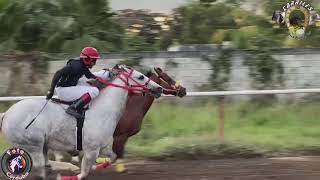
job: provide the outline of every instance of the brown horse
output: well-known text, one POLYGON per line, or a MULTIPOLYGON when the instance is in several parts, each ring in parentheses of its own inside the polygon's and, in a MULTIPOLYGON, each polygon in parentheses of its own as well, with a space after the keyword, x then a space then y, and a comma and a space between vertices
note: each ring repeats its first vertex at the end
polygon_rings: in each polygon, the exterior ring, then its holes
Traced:
MULTIPOLYGON (((126 108, 122 117, 119 121, 114 134, 113 151, 117 154, 116 169, 117 172, 125 172, 126 170, 124 166, 123 160, 125 147, 128 138, 138 133, 141 129, 142 122, 144 117, 150 108, 155 98, 151 96, 143 96, 131 95, 128 99, 127 103, 126 108)), ((163 72, 160 68, 154 68, 155 72, 156 73, 150 72, 146 75, 152 80, 160 85, 165 89, 163 93, 166 94, 170 94, 176 96, 182 97, 186 95, 186 88, 185 88, 178 84, 167 74, 163 72)), ((100 158, 96 162, 100 163, 104 160, 100 158)))

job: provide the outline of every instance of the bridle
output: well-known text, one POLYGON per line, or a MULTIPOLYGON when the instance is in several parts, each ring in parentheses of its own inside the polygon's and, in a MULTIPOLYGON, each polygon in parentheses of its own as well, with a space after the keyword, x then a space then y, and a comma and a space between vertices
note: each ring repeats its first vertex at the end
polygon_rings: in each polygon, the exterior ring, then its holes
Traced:
POLYGON ((151 92, 151 90, 147 88, 147 85, 150 83, 151 79, 149 78, 145 84, 141 84, 131 77, 133 73, 134 70, 132 69, 128 72, 124 69, 123 68, 115 71, 117 71, 117 78, 118 78, 124 82, 125 84, 124 86, 112 83, 112 82, 102 79, 97 79, 97 81, 107 86, 111 86, 121 88, 129 91, 129 93, 132 93, 138 91, 138 92, 147 93, 151 92), (136 84, 134 85, 129 85, 129 80, 131 80, 136 84))
POLYGON ((155 72, 157 73, 155 73, 160 80, 161 82, 165 83, 171 87, 172 89, 163 88, 164 90, 164 91, 172 93, 176 93, 176 96, 180 90, 181 90, 182 86, 178 84, 178 83, 171 79, 171 82, 175 82, 175 84, 172 84, 164 80, 163 76, 159 73, 156 71, 155 72))

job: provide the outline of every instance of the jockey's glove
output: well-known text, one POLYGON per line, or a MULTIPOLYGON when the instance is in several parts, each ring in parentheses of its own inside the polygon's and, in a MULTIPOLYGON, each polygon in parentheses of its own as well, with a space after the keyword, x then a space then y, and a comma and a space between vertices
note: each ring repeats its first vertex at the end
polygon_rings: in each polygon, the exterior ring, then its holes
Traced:
POLYGON ((48 91, 47 94, 46 99, 48 100, 52 98, 54 93, 52 92, 54 91, 48 91))

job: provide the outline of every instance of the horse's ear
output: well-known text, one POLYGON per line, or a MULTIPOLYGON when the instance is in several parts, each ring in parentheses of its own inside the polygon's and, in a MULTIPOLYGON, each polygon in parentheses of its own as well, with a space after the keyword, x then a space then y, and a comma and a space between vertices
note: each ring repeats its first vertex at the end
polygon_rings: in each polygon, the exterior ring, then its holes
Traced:
POLYGON ((272 20, 276 20, 276 11, 274 11, 272 16, 272 20))
POLYGON ((162 73, 163 72, 161 68, 159 67, 154 67, 155 72, 158 74, 162 73))
POLYGON ((112 68, 115 69, 119 70, 119 64, 117 64, 112 68))
POLYGON ((124 68, 128 68, 124 65, 122 64, 117 64, 112 68, 118 70, 123 70, 124 68))

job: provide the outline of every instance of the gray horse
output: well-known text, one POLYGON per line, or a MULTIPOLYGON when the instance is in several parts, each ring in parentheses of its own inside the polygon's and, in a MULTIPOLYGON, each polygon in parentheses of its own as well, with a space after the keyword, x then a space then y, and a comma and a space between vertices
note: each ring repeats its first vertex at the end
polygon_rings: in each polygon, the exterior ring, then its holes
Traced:
MULTIPOLYGON (((46 99, 26 99, 18 102, 8 109, 0 118, 2 126, 1 131, 13 146, 22 148, 29 152, 33 160, 33 170, 39 178, 45 179, 46 175, 44 166, 48 164, 48 158, 47 154, 49 149, 56 151, 72 151, 76 150, 76 122, 75 118, 65 113, 66 106, 49 102, 31 126, 27 130, 26 127, 30 122, 39 112, 46 103, 46 99)), ((121 116, 127 101, 129 86, 135 86, 136 90, 147 90, 156 97, 160 97, 162 90, 161 86, 152 81, 141 73, 125 66, 118 66, 119 75, 112 81, 113 86, 108 86, 101 90, 100 94, 92 103, 91 107, 86 113, 86 118, 83 129, 83 157, 81 167, 81 173, 76 176, 63 176, 59 179, 65 180, 69 179, 76 180, 80 180, 88 176, 90 170, 101 168, 94 165, 98 155, 110 156, 113 161, 116 157, 112 150, 113 134, 116 126, 121 116)), ((101 166, 105 168, 106 164, 101 166)))

